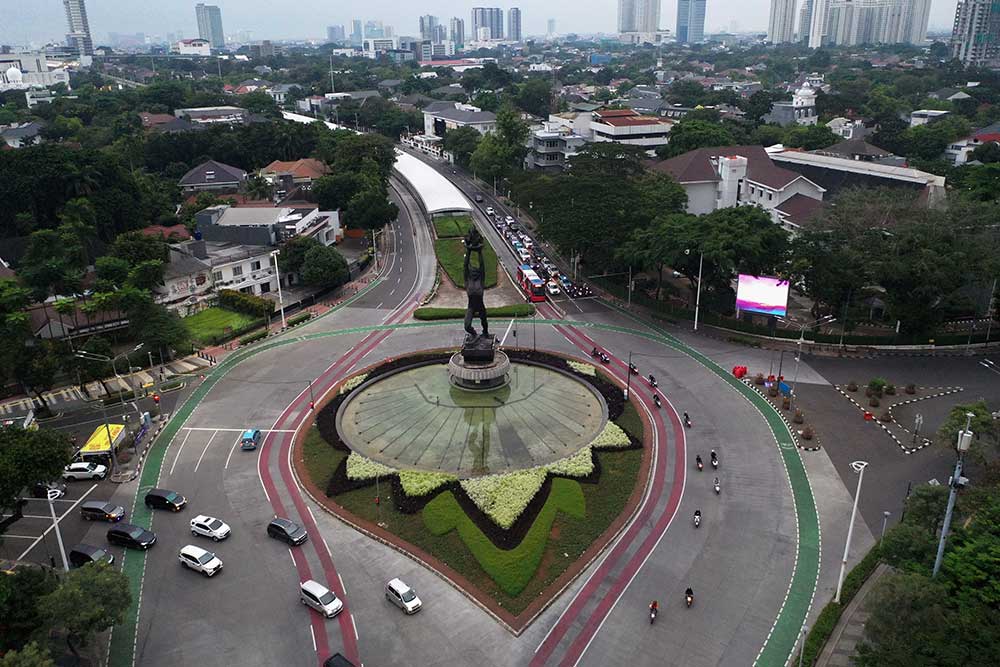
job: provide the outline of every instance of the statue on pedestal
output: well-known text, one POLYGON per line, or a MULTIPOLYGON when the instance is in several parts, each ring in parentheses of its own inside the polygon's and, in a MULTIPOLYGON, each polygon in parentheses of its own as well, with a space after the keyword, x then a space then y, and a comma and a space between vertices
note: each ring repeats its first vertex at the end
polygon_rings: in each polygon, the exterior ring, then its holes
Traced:
POLYGON ((466 251, 464 259, 464 276, 468 301, 464 324, 466 339, 462 349, 462 357, 469 363, 492 363, 494 356, 494 338, 489 332, 484 297, 486 273, 486 267, 483 249, 483 239, 477 228, 472 228, 464 240, 466 251), (479 318, 483 331, 478 334, 472 324, 475 317, 479 318), (478 266, 472 265, 473 254, 478 257, 478 266))

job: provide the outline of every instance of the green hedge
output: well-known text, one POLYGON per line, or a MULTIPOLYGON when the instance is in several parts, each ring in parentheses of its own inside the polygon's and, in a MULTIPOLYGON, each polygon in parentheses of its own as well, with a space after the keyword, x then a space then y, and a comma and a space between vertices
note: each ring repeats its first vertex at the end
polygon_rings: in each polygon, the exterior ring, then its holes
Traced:
POLYGON ((262 339, 268 336, 268 331, 267 329, 254 333, 239 339, 240 345, 246 345, 262 339))
POLYGON ((273 314, 275 306, 274 302, 261 297, 233 290, 220 290, 218 294, 219 296, 219 305, 225 308, 238 312, 253 316, 262 317, 267 317, 273 314))
POLYGON ((184 382, 180 380, 173 380, 168 382, 161 384, 158 389, 161 392, 166 392, 181 388, 184 384, 184 382))
POLYGON ((287 319, 286 324, 290 327, 295 326, 304 322, 312 318, 312 312, 305 312, 294 316, 287 319))
POLYGON ((466 236, 474 224, 470 216, 450 216, 435 219, 433 222, 435 229, 438 238, 453 238, 466 236))
MULTIPOLYGON (((460 308, 449 308, 423 307, 416 310, 413 315, 416 320, 434 320, 463 319, 467 310, 460 308)), ((490 318, 523 317, 531 316, 536 312, 533 304, 526 303, 492 308, 487 308, 487 313, 490 318)))
POLYGON ((840 604, 832 601, 825 606, 810 630, 805 641, 802 664, 812 667, 815 663, 834 630, 844 610, 877 567, 880 561, 879 546, 875 545, 866 555, 846 576, 842 587, 840 604))
MULTIPOLYGON (((464 288, 464 264, 465 248, 463 240, 459 238, 437 239, 434 243, 436 256, 441 266, 448 274, 453 283, 460 288, 464 288)), ((486 273, 486 279, 484 286, 488 288, 497 285, 497 258, 495 250, 485 241, 483 249, 486 273)))

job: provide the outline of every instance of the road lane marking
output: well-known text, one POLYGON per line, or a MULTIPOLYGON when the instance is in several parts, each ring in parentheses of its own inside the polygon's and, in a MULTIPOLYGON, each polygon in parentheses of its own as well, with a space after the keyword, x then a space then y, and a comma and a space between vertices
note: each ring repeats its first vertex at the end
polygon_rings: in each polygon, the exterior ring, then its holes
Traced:
POLYGON ((58 524, 81 502, 92 492, 97 488, 98 484, 93 484, 70 508, 56 519, 55 523, 51 525, 29 545, 25 551, 18 556, 17 560, 24 560, 30 551, 58 524))
POLYGON ((180 455, 190 435, 189 431, 185 436, 178 450, 173 463, 169 471, 168 475, 172 475, 180 455))
MULTIPOLYGON (((201 427, 183 427, 182 430, 193 431, 203 431, 226 432, 237 432, 242 433, 249 429, 244 428, 223 428, 201 427)), ((295 431, 286 429, 260 429, 262 433, 266 434, 269 433, 290 433, 295 431)))
POLYGON ((218 432, 219 431, 214 431, 208 442, 205 446, 195 466, 194 471, 197 472, 201 462, 209 447, 214 440, 218 432))
POLYGON ((296 563, 295 562, 294 555, 291 549, 289 548, 288 547, 288 552, 290 557, 292 561, 293 567, 297 567, 296 563))
POLYGON ((34 540, 37 537, 33 536, 14 535, 10 534, 4 534, 4 538, 26 539, 34 540))
POLYGON ((228 470, 229 463, 234 451, 237 444, 241 442, 242 437, 238 437, 234 442, 227 457, 224 465, 224 469, 228 470))
POLYGON ((351 623, 353 627, 356 640, 357 641, 359 641, 358 627, 354 617, 352 612, 352 614, 350 614, 351 622, 351 623))
MULTIPOLYGON (((342 590, 345 597, 347 597, 347 595, 346 586, 345 586, 342 578, 340 573, 339 571, 337 575, 342 590)), ((325 537, 324 539, 324 544, 326 544, 325 537)), ((329 548, 327 544, 327 549, 329 552, 329 548)))
POLYGON ((310 623, 309 627, 312 641, 313 651, 316 652, 317 650, 316 642, 315 633, 312 623, 310 623))

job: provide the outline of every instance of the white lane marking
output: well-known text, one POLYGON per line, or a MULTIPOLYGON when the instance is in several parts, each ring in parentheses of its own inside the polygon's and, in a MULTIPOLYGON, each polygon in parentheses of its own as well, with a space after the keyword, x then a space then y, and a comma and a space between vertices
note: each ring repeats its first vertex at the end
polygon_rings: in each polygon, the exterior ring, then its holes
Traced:
POLYGON ((312 624, 310 623, 309 627, 312 640, 312 642, 314 653, 317 649, 314 629, 312 624))
POLYGON ((395 288, 390 292, 389 296, 392 296, 395 292, 396 291, 395 288))
POLYGON ((380 309, 382 307, 383 303, 384 302, 379 302, 376 307, 376 309, 380 309))
POLYGON ((27 549, 18 556, 17 560, 24 560, 30 551, 54 528, 56 524, 60 523, 70 512, 92 492, 97 488, 98 484, 93 484, 75 503, 60 516, 57 517, 55 524, 51 525, 29 545, 27 549))
POLYGON ((37 538, 34 536, 15 535, 9 534, 4 534, 4 538, 21 539, 28 539, 33 540, 37 538))
MULTIPOLYGON (((346 586, 345 586, 342 578, 340 573, 338 572, 337 576, 342 590, 345 597, 347 596, 346 586)), ((328 551, 329 551, 329 547, 327 546, 328 551)), ((325 544, 325 540, 324 538, 324 542, 325 544)))
POLYGON ((224 467, 227 470, 232 456, 235 450, 236 445, 241 442, 242 437, 240 435, 234 442, 230 450, 225 462, 224 467))
MULTIPOLYGON (((223 428, 201 427, 184 427, 183 430, 194 431, 206 431, 229 432, 237 432, 241 433, 246 431, 248 429, 242 428, 223 428)), ((260 429, 263 434, 274 433, 291 433, 295 430, 287 429, 260 429)))
POLYGON ((168 474, 172 475, 180 455, 187 440, 191 433, 187 433, 184 438, 178 450, 173 463, 168 474))
POLYGON ((400 284, 401 278, 397 278, 396 283, 398 286, 399 282, 400 284))
POLYGON ((205 446, 195 466, 194 471, 197 472, 200 465, 209 447, 219 431, 213 432, 213 433, 208 442, 205 446))
POLYGON ((293 567, 296 567, 296 565, 293 552, 290 548, 288 548, 288 552, 291 560, 292 560, 293 567))
POLYGON ((356 640, 357 641, 359 641, 359 637, 357 624, 353 615, 353 614, 350 615, 351 619, 351 622, 353 627, 356 640))

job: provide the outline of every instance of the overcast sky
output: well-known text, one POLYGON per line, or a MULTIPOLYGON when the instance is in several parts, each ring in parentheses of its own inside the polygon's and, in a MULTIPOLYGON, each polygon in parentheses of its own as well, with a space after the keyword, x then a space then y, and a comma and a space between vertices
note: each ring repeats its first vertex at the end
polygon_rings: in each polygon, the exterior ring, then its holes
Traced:
MULTIPOLYGON (((558 32, 615 32, 617 0, 522 0, 503 4, 491 2, 464 2, 452 0, 348 0, 297 0, 277 3, 272 0, 214 0, 222 11, 223 24, 227 36, 241 29, 251 30, 253 39, 324 38, 326 25, 342 24, 349 27, 352 18, 377 19, 395 27, 397 34, 410 35, 417 33, 417 16, 429 13, 446 20, 454 15, 465 19, 468 35, 472 6, 521 7, 524 34, 539 34, 545 32, 547 19, 556 18, 558 32)), ((182 32, 186 37, 197 36, 194 7, 196 2, 189 0, 86 0, 89 20, 95 43, 104 43, 109 32, 130 33, 140 32, 162 36, 169 32, 182 32)), ((61 0, 30 0, 26 2, 3 0, 0 4, 0 44, 21 45, 63 40, 66 30, 64 7, 61 0)), ((766 30, 770 0, 708 0, 706 29, 711 32, 723 29, 766 30)), ((932 0, 930 29, 948 29, 953 22, 956 0, 932 0)), ((661 26, 674 31, 676 20, 676 0, 662 0, 661 26)))

